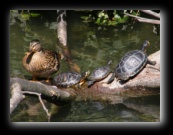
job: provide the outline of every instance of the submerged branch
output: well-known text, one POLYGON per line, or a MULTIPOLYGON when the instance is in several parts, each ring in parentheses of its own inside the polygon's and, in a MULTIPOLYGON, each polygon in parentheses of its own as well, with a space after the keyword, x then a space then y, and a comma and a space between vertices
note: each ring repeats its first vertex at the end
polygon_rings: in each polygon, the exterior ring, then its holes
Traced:
POLYGON ((41 99, 41 94, 40 93, 32 92, 24 91, 21 93, 26 94, 30 94, 37 95, 42 106, 46 113, 48 117, 48 122, 50 122, 50 117, 51 115, 48 111, 48 110, 44 104, 42 98, 41 99))

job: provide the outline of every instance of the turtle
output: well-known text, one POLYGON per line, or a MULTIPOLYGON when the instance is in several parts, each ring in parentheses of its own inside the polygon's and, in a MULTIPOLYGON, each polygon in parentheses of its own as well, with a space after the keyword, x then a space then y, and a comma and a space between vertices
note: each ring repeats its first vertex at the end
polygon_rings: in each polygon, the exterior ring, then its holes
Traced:
POLYGON ((146 52, 145 54, 146 50, 146 47, 150 45, 150 42, 147 40, 145 40, 142 46, 142 49, 140 50, 134 50, 127 53, 122 57, 118 65, 116 66, 114 71, 112 75, 108 81, 107 83, 111 83, 114 79, 116 76, 117 80, 121 80, 126 82, 127 81, 132 77, 133 77, 139 73, 145 66, 147 64, 155 65, 156 63, 156 61, 152 61, 148 59, 146 52))
POLYGON ((89 88, 94 82, 99 81, 103 79, 108 76, 111 71, 110 66, 110 65, 112 62, 112 60, 110 60, 106 66, 100 67, 95 69, 90 75, 90 76, 87 77, 87 82, 89 88))
POLYGON ((22 61, 23 68, 27 71, 32 74, 33 78, 33 79, 31 80, 36 81, 36 77, 43 77, 47 78, 46 82, 48 82, 50 81, 50 77, 59 70, 61 57, 60 53, 56 52, 52 50, 43 48, 39 40, 37 39, 33 39, 35 40, 30 41, 30 45, 29 50, 27 53, 26 51, 22 61))
POLYGON ((65 88, 72 87, 76 87, 76 85, 79 89, 83 83, 84 83, 87 76, 89 75, 90 71, 87 71, 83 73, 79 73, 74 71, 69 71, 67 72, 63 72, 53 77, 52 82, 52 84, 58 87, 65 88))

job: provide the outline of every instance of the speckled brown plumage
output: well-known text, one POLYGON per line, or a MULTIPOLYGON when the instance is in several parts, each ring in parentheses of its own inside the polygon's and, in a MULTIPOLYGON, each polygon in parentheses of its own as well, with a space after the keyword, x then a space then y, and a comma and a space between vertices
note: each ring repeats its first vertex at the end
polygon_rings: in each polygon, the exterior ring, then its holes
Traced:
POLYGON ((59 70, 60 62, 61 57, 59 53, 57 53, 54 51, 42 48, 39 40, 34 40, 30 42, 30 47, 29 52, 26 52, 22 62, 24 69, 26 70, 33 75, 33 79, 35 79, 35 77, 43 77, 47 78, 48 81, 51 76, 51 75, 55 73, 59 70))

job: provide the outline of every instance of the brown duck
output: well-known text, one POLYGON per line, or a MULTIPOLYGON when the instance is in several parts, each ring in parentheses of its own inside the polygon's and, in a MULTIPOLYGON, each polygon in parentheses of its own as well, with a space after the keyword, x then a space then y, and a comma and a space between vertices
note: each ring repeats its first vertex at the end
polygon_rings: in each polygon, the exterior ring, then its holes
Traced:
POLYGON ((59 70, 60 64, 61 55, 58 53, 54 51, 42 48, 39 40, 34 40, 30 42, 30 45, 29 52, 26 52, 22 62, 24 69, 26 70, 33 75, 33 80, 36 80, 36 77, 44 77, 48 79, 46 81, 48 82, 52 74, 56 73, 59 70))

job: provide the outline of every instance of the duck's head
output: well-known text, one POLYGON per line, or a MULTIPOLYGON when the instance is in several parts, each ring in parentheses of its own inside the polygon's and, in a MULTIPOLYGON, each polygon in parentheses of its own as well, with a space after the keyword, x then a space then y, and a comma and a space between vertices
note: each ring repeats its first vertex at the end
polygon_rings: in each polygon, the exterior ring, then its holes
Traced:
POLYGON ((29 51, 32 52, 37 52, 41 50, 41 44, 39 40, 35 39, 36 40, 32 40, 30 43, 30 47, 29 51))

